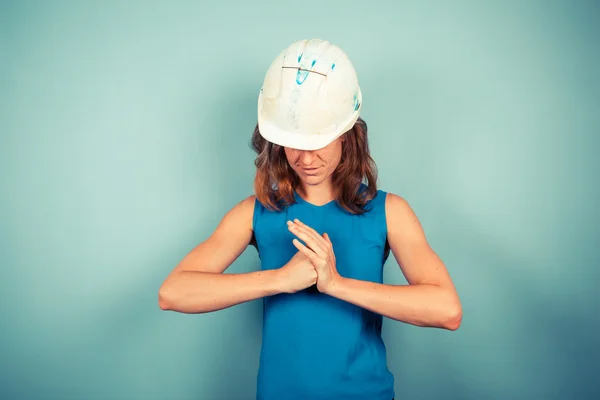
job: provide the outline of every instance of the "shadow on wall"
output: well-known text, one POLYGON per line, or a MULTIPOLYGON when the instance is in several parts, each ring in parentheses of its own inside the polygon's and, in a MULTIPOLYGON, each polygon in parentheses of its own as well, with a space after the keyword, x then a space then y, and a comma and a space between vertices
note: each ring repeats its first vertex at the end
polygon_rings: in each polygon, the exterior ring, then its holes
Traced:
MULTIPOLYGON (((113 299, 102 309, 96 309, 89 321, 81 326, 79 353, 65 356, 73 366, 72 386, 64 398, 76 393, 87 399, 126 398, 158 399, 163 398, 188 398, 234 400, 254 399, 262 328, 262 299, 208 314, 192 315, 160 310, 158 306, 158 290, 166 276, 191 248, 179 244, 168 252, 163 248, 150 248, 140 245, 140 249, 132 249, 143 257, 134 261, 147 265, 143 270, 155 272, 138 277, 136 286, 129 287, 126 298, 113 299), (87 368, 77 368, 84 363, 87 368)), ((212 157, 210 161, 191 165, 210 165, 211 171, 192 171, 188 176, 203 177, 192 183, 200 188, 189 191, 203 196, 197 207, 207 207, 209 211, 194 213, 205 218, 191 224, 193 233, 205 240, 228 210, 252 192, 253 154, 247 145, 256 120, 254 90, 243 91, 244 96, 240 96, 239 86, 231 84, 231 93, 223 93, 222 102, 215 101, 215 110, 206 110, 214 125, 197 127, 192 143, 200 146, 189 153, 212 157)), ((256 250, 250 246, 226 272, 241 273, 257 270, 259 266, 256 250)))
MULTIPOLYGON (((464 313, 463 324, 456 333, 415 327, 387 320, 385 336, 390 355, 390 367, 396 375, 397 396, 401 398, 520 399, 594 399, 600 397, 600 387, 597 382, 596 360, 600 358, 600 349, 595 336, 599 328, 597 320, 590 325, 589 316, 595 312, 595 306, 576 300, 577 296, 585 297, 586 293, 571 293, 565 286, 573 277, 563 280, 557 277, 553 288, 538 284, 549 280, 535 276, 535 271, 555 270, 552 265, 533 266, 542 262, 535 257, 536 250, 531 254, 518 254, 510 249, 499 247, 503 243, 491 242, 469 215, 459 210, 446 210, 448 220, 461 222, 461 235, 444 233, 445 245, 457 257, 442 257, 448 266, 461 296, 464 313)), ((566 270, 563 264, 557 266, 563 275, 577 274, 577 267, 566 270)), ((394 261, 389 267, 398 268, 394 261)), ((571 258, 571 266, 578 262, 571 258)))
MULTIPOLYGON (((216 398, 226 400, 253 400, 256 395, 256 379, 262 335, 262 298, 254 301, 232 307, 210 315, 199 316, 203 321, 202 327, 198 332, 198 338, 211 337, 211 347, 194 357, 197 363, 207 369, 208 374, 201 377, 195 390, 191 392, 198 398, 216 398)), ((210 138, 210 151, 213 156, 210 164, 216 179, 212 180, 214 186, 205 189, 207 196, 213 197, 209 203, 219 206, 222 215, 217 216, 219 220, 232 207, 253 193, 254 163, 255 153, 249 148, 249 142, 256 123, 256 106, 258 91, 253 87, 244 87, 244 81, 237 84, 229 84, 221 93, 221 102, 215 102, 215 109, 209 111, 210 118, 216 125, 203 127, 199 135, 210 138)), ((250 245, 225 273, 245 273, 260 269, 260 262, 255 248, 250 245)))

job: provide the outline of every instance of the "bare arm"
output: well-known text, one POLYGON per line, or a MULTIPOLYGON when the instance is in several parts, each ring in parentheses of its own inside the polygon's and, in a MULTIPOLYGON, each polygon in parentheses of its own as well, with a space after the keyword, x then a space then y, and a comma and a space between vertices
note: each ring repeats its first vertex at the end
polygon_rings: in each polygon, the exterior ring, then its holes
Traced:
POLYGON ((462 308, 457 293, 446 268, 441 260, 429 245, 419 221, 406 201, 397 195, 388 194, 386 201, 386 216, 388 228, 388 239, 392 251, 409 285, 389 285, 343 278, 336 281, 328 294, 390 318, 415 325, 455 330, 460 326, 462 318, 462 308))
POLYGON ((252 225, 255 197, 250 196, 238 204, 226 214, 212 235, 186 255, 165 280, 159 291, 159 305, 161 309, 187 313, 202 313, 214 311, 259 298, 279 293, 277 270, 252 272, 241 274, 222 274, 226 269, 236 260, 247 247, 252 237, 252 225))

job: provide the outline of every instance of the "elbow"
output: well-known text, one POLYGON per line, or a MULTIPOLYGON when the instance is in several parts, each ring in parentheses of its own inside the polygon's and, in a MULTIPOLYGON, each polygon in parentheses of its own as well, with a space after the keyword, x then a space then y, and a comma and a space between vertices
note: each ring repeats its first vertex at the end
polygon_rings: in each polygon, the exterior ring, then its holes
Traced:
POLYGON ((173 303, 170 295, 169 294, 168 288, 164 285, 159 289, 158 296, 158 304, 160 309, 165 311, 169 310, 173 310, 173 303))
POLYGON ((448 308, 446 315, 442 324, 442 328, 452 331, 456 331, 460 326, 462 322, 462 308, 459 302, 448 308))

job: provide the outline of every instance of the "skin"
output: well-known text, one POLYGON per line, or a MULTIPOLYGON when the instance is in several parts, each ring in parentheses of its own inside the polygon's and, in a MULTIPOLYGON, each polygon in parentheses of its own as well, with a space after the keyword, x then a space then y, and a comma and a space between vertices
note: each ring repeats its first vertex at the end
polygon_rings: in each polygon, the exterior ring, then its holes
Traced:
MULTIPOLYGON (((390 285, 351 279, 340 276, 337 269, 334 249, 327 233, 319 234, 300 220, 288 221, 288 229, 307 246, 294 239, 298 253, 280 269, 239 274, 222 274, 249 245, 252 235, 252 220, 255 197, 250 196, 231 209, 225 216, 211 236, 186 255, 165 280, 159 291, 159 305, 162 309, 186 313, 212 312, 251 300, 280 293, 292 293, 316 284, 319 291, 395 320, 418 326, 457 330, 462 322, 462 307, 453 283, 444 264, 428 243, 421 225, 407 201, 395 194, 388 193, 385 204, 390 248, 409 285, 390 285)), ((297 193, 315 206, 325 204, 335 198, 330 177, 341 159, 343 136, 323 148, 312 152, 286 148, 285 153, 289 163, 301 180, 297 193)))
POLYGON ((318 205, 324 204, 335 198, 331 181, 331 176, 335 170, 341 159, 342 153, 342 144, 346 137, 342 136, 324 148, 314 151, 305 151, 288 148, 285 148, 285 154, 289 164, 300 178, 301 184, 297 191, 303 198, 312 203, 318 205))

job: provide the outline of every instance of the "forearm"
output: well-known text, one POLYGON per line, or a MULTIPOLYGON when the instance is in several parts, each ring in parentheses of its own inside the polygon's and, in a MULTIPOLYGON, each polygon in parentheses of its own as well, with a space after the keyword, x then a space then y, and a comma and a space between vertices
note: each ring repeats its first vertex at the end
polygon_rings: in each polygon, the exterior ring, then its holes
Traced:
POLYGON ((230 307, 241 303, 276 294, 281 292, 278 287, 278 277, 277 270, 269 270, 238 274, 227 274, 192 271, 183 271, 175 273, 161 288, 159 292, 159 304, 162 309, 186 313, 203 313, 215 311, 230 307))
POLYGON ((454 291, 439 286, 422 284, 395 286, 346 278, 340 278, 327 293, 332 296, 395 320, 418 326, 435 327, 454 330, 460 325, 462 314, 460 302, 454 291))

